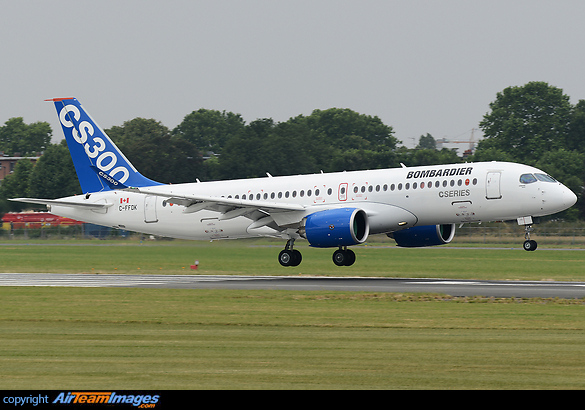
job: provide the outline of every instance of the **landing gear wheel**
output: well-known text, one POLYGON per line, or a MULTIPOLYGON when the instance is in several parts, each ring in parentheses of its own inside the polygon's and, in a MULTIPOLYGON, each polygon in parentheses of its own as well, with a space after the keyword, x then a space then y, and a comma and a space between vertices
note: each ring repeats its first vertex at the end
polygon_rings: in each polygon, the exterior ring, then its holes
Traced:
POLYGON ((286 245, 285 249, 280 252, 278 258, 280 264, 285 267, 292 266, 297 266, 301 263, 302 259, 302 254, 297 250, 293 250, 292 247, 293 241, 289 240, 286 245))
POLYGON ((290 266, 292 266, 293 256, 292 252, 288 250, 282 250, 279 254, 278 259, 280 264, 285 267, 290 266))
POLYGON ((294 263, 290 266, 297 266, 301 263, 302 259, 302 254, 297 250, 293 250, 293 257, 294 263))
POLYGON ((353 265, 356 259, 356 255, 355 254, 352 250, 349 249, 345 251, 346 253, 346 259, 345 266, 349 266, 353 265))
POLYGON ((537 249, 537 242, 533 240, 526 240, 523 244, 523 248, 527 251, 533 251, 537 249))
POLYGON ((351 266, 355 262, 356 258, 355 254, 352 250, 344 249, 339 249, 335 251, 332 258, 335 265, 340 266, 351 266))

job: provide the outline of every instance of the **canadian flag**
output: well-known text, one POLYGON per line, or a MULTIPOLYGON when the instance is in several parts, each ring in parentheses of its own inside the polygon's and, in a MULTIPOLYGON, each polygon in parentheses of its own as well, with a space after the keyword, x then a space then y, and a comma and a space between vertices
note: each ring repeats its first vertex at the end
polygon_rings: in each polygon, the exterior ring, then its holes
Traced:
POLYGON ((125 203, 129 203, 129 198, 120 198, 120 202, 121 204, 125 203))

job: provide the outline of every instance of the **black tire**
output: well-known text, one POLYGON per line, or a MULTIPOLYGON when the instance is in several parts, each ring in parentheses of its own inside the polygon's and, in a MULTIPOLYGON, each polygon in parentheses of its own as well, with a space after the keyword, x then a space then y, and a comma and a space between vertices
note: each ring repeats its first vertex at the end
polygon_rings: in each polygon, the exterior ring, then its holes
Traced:
POLYGON ((536 250, 537 246, 537 242, 533 240, 526 240, 523 244, 523 246, 524 250, 528 251, 532 251, 536 250))
POLYGON ((294 250, 292 251, 293 263, 289 266, 298 266, 302 261, 302 255, 299 250, 294 250))
POLYGON ((287 250, 282 250, 279 254, 278 259, 280 264, 285 267, 292 266, 294 266, 292 264, 295 258, 294 257, 291 251, 287 250))
POLYGON ((335 265, 340 266, 345 266, 346 257, 346 253, 342 250, 340 249, 335 251, 332 258, 335 265))
POLYGON ((340 250, 335 251, 332 258, 335 265, 340 266, 350 266, 355 262, 356 258, 355 253, 351 250, 344 250, 338 249, 340 250))
POLYGON ((345 266, 349 266, 353 265, 356 259, 356 255, 355 254, 352 250, 348 249, 346 251, 346 257, 345 266))

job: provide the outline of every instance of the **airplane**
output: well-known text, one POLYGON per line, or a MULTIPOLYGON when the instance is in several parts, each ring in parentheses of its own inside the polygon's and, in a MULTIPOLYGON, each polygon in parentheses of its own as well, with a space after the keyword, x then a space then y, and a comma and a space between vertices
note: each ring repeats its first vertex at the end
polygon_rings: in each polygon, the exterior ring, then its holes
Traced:
POLYGON ((272 177, 269 173, 261 178, 175 184, 162 184, 141 175, 75 98, 55 98, 47 100, 54 103, 83 193, 79 195, 55 199, 17 198, 11 200, 45 205, 57 215, 104 226, 181 239, 210 240, 262 237, 280 237, 287 242, 277 259, 282 266, 299 266, 303 256, 294 246, 295 240, 306 239, 311 247, 336 248, 332 259, 336 266, 351 266, 356 260, 355 253, 347 247, 364 243, 371 234, 387 234, 401 247, 424 247, 450 243, 454 237, 456 224, 514 220, 525 227, 524 250, 533 251, 538 247, 536 241, 530 239, 534 218, 563 211, 576 203, 577 197, 572 191, 549 175, 535 167, 509 162, 486 162, 408 167, 403 165, 399 168, 272 177))

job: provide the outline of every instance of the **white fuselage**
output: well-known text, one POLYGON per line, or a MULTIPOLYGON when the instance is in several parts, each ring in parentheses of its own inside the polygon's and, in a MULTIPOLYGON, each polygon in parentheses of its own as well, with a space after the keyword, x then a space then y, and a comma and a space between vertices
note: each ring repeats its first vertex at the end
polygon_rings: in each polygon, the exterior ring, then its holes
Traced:
POLYGON ((128 190, 118 190, 94 193, 67 198, 72 201, 109 204, 107 208, 94 210, 55 205, 51 206, 52 213, 91 223, 175 238, 208 240, 265 236, 283 236, 283 229, 287 229, 290 236, 304 217, 321 210, 336 208, 359 208, 367 212, 371 234, 391 232, 413 226, 505 220, 528 216, 543 216, 566 209, 575 202, 575 195, 562 184, 553 180, 522 183, 520 175, 543 172, 535 168, 519 164, 498 162, 485 162, 332 173, 167 185, 156 187, 157 192, 199 196, 219 197, 270 204, 296 204, 304 206, 304 210, 291 210, 270 213, 277 225, 256 227, 250 225, 261 216, 261 210, 255 210, 256 215, 227 214, 235 208, 225 205, 188 212, 185 206, 168 203, 167 197, 128 190))

